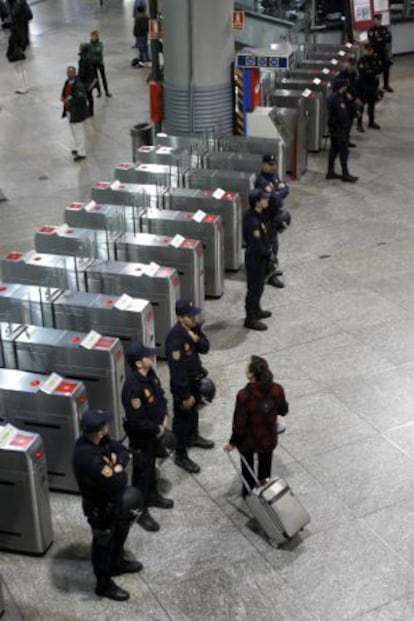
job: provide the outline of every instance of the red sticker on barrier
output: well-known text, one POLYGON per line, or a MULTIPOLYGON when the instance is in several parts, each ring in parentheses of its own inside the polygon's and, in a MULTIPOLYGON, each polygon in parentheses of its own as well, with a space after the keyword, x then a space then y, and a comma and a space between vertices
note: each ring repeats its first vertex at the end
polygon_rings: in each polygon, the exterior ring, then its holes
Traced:
POLYGON ((166 267, 162 267, 158 269, 155 275, 158 276, 170 276, 173 271, 173 268, 166 267))
POLYGON ((180 247, 183 248, 193 248, 197 245, 198 241, 196 240, 189 239, 185 239, 181 244, 180 247))
POLYGON ((42 260, 42 256, 36 255, 38 256, 33 257, 33 259, 31 260, 36 261, 40 261, 42 260))
POLYGON ((219 218, 219 216, 211 214, 208 214, 203 218, 203 222, 216 222, 219 218))
POLYGON ((62 381, 57 387, 54 392, 64 394, 72 394, 76 389, 78 385, 77 383, 65 381, 62 381))
POLYGON ((32 380, 30 383, 31 386, 36 387, 40 385, 42 383, 38 380, 32 380))
POLYGON ((117 168, 124 169, 129 169, 133 167, 133 164, 125 162, 126 163, 122 163, 118 164, 117 168))
POLYGON ((71 342, 74 343, 78 343, 82 341, 81 337, 77 336, 75 336, 71 338, 71 342))
POLYGON ((27 448, 32 442, 35 436, 31 435, 25 435, 18 433, 17 433, 9 444, 9 446, 14 446, 23 448, 27 448))
POLYGON ((149 310, 145 316, 145 321, 149 322, 153 320, 153 313, 150 311, 149 310))
POLYGON ((114 343, 116 339, 109 337, 101 337, 97 342, 94 347, 100 347, 104 349, 110 349, 114 343))
POLYGON ((44 233, 51 233, 55 231, 56 229, 56 227, 55 226, 51 226, 45 225, 47 226, 42 226, 39 230, 39 232, 44 233))
POLYGON ((109 182, 96 182, 93 187, 96 188, 100 189, 104 189, 110 186, 109 182))
POLYGON ((76 209, 76 210, 84 208, 83 207, 83 203, 72 203, 69 207, 69 209, 76 209))
POLYGON ((16 260, 20 259, 23 255, 23 253, 15 252, 10 252, 7 256, 6 254, 6 259, 11 260, 16 260))
POLYGON ((0 286, 0 292, 6 291, 7 289, 8 288, 4 286, 0 286))
POLYGON ((108 306, 112 306, 114 304, 114 300, 112 299, 108 299, 104 301, 104 304, 108 306))

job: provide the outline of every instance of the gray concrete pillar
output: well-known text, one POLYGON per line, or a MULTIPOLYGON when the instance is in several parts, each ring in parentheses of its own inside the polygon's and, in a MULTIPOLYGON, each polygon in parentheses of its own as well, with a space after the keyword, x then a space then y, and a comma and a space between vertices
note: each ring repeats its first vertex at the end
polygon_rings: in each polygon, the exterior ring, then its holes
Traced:
POLYGON ((222 133, 233 133, 233 90, 231 68, 234 57, 234 41, 232 23, 233 0, 162 0, 163 18, 164 90, 164 128, 167 133, 176 134, 207 131, 215 129, 222 133))

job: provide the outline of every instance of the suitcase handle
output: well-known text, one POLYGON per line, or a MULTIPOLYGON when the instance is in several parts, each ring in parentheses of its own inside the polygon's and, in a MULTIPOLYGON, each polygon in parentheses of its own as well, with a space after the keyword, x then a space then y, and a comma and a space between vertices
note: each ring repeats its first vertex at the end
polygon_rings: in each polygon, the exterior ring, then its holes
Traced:
MULTIPOLYGON (((230 452, 226 451, 229 459, 244 485, 249 492, 252 493, 253 489, 247 482, 244 477, 241 471, 238 467, 230 452)), ((260 486, 260 482, 257 477, 255 473, 243 455, 239 451, 240 458, 243 463, 247 468, 249 472, 254 480, 257 486, 260 486)))

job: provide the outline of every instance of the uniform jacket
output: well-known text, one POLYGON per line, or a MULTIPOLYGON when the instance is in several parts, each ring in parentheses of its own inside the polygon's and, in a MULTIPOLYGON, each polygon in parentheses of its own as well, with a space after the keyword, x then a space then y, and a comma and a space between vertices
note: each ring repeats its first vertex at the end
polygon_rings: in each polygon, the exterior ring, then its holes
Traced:
POLYGON ((91 58, 94 65, 98 65, 103 63, 103 43, 99 40, 90 40, 89 45, 89 49, 91 58))
POLYGON ((127 423, 127 432, 130 439, 132 448, 145 447, 150 439, 154 439, 159 433, 159 428, 163 421, 167 413, 167 401, 159 380, 154 370, 151 368, 146 376, 142 374, 137 370, 131 370, 128 375, 124 384, 122 392, 122 402, 125 410, 127 423))
POLYGON ((378 75, 382 73, 383 68, 381 60, 376 55, 363 55, 358 61, 357 66, 359 74, 359 90, 362 97, 375 96, 379 85, 378 75))
POLYGON ((265 392, 258 382, 249 383, 237 394, 233 420, 232 435, 229 442, 243 452, 270 452, 277 446, 277 415, 287 415, 288 407, 283 388, 280 384, 272 383, 269 390, 265 392))
POLYGON ((347 92, 351 95, 353 99, 359 98, 359 88, 358 75, 357 71, 348 71, 348 69, 345 69, 338 73, 336 77, 337 80, 346 80, 347 84, 347 92))
MULTIPOLYGON (((69 103, 69 119, 71 123, 76 123, 84 121, 88 115, 87 100, 85 86, 76 76, 73 80, 73 86, 71 94, 71 99, 69 103)), ((62 92, 62 96, 64 95, 65 89, 70 80, 66 80, 62 92)), ((64 106, 62 114, 62 118, 67 115, 67 111, 64 106)))
POLYGON ((111 503, 118 505, 127 486, 127 474, 124 468, 122 470, 116 467, 117 463, 124 467, 128 464, 129 456, 127 449, 120 443, 111 439, 107 436, 102 439, 99 445, 94 444, 83 435, 75 443, 73 458, 73 467, 82 497, 85 512, 94 507, 102 508, 111 503))
POLYGON ((166 341, 166 352, 170 373, 170 384, 173 397, 176 402, 181 402, 192 396, 196 396, 196 387, 197 381, 201 376, 205 375, 200 358, 200 354, 207 354, 210 348, 210 344, 208 339, 199 325, 192 329, 201 339, 195 344, 187 330, 178 322, 168 333, 166 341))
POLYGON ((385 26, 375 26, 368 31, 368 39, 375 53, 382 57, 388 57, 390 45, 392 41, 392 35, 390 30, 385 26))
POLYGON ((253 258, 260 260, 269 259, 271 252, 267 230, 263 215, 255 210, 254 208, 250 208, 244 216, 243 223, 243 233, 246 245, 246 257, 253 258))
POLYGON ((330 135, 336 138, 345 138, 347 135, 349 127, 349 111, 344 96, 338 92, 334 92, 327 98, 328 120, 328 124, 330 135))

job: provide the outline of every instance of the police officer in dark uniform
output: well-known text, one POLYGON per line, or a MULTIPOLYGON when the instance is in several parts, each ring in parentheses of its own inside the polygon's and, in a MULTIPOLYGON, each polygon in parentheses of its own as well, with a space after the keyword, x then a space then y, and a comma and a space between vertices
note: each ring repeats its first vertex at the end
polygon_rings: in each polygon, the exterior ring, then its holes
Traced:
POLYGON ((266 282, 271 285, 278 288, 283 288, 285 284, 277 277, 284 273, 279 269, 278 255, 279 245, 278 235, 284 231, 290 224, 291 220, 291 216, 289 212, 283 208, 283 201, 289 194, 289 187, 281 181, 277 173, 277 157, 273 154, 265 154, 262 159, 262 169, 256 178, 255 183, 255 188, 261 189, 270 194, 269 202, 269 206, 263 214, 268 232, 269 240, 271 247, 271 257, 268 265, 266 282))
POLYGON ((392 35, 388 27, 382 24, 383 15, 379 13, 374 16, 374 25, 368 32, 368 38, 369 42, 382 65, 383 75, 384 90, 390 93, 394 92, 392 87, 390 87, 389 82, 390 67, 392 63, 390 56, 391 56, 391 51, 392 35))
POLYGON ((249 195, 250 209, 246 212, 243 222, 243 232, 246 246, 245 255, 245 263, 247 282, 247 292, 245 300, 246 317, 244 323, 245 328, 262 331, 267 330, 267 326, 259 320, 270 317, 272 313, 261 309, 260 301, 264 288, 268 262, 271 256, 271 247, 266 226, 266 219, 264 213, 268 208, 270 196, 265 190, 258 188, 251 191, 249 195))
POLYGON ((175 458, 175 464, 190 473, 197 473, 201 471, 199 465, 189 458, 187 450, 189 446, 205 449, 210 449, 214 448, 214 442, 203 438, 199 433, 199 408, 203 401, 204 395, 209 402, 213 399, 215 390, 214 385, 207 377, 207 372, 201 364, 200 354, 207 354, 210 348, 209 341, 196 318, 202 311, 187 300, 178 300, 176 304, 177 323, 172 327, 167 336, 166 343, 166 352, 170 373, 170 384, 174 408, 173 431, 176 437, 177 443, 175 458))
POLYGON ((363 54, 358 61, 357 66, 359 74, 359 91, 363 102, 367 104, 369 121, 368 128, 381 129, 380 125, 375 122, 375 108, 379 87, 379 80, 378 76, 382 73, 382 65, 381 61, 375 54, 371 45, 365 44, 363 50, 363 54))
POLYGON ((357 145, 350 141, 350 134, 354 118, 357 118, 357 130, 362 133, 365 131, 362 124, 363 109, 363 105, 359 97, 359 91, 358 74, 356 68, 356 58, 350 55, 347 59, 347 63, 346 68, 339 72, 336 78, 338 80, 346 80, 347 88, 345 94, 345 101, 347 106, 349 119, 348 140, 348 147, 354 147, 357 145))
POLYGON ((358 177, 353 176, 349 173, 348 166, 348 155, 349 151, 348 147, 349 127, 350 126, 349 113, 345 97, 347 86, 346 80, 335 79, 332 86, 333 93, 327 98, 328 120, 328 125, 331 144, 328 159, 328 171, 325 179, 341 179, 345 182, 354 182, 358 181, 358 177), (335 173, 335 160, 339 153, 342 171, 342 175, 335 173))
POLYGON ((124 556, 124 546, 132 521, 135 517, 133 510, 142 508, 142 496, 136 489, 127 487, 127 474, 125 469, 129 459, 128 451, 122 444, 109 438, 109 425, 113 415, 99 410, 88 410, 83 416, 81 422, 83 434, 75 444, 73 458, 73 467, 82 498, 83 511, 91 527, 93 536, 92 547, 92 564, 97 581, 95 591, 97 595, 118 601, 123 601, 129 599, 129 593, 116 585, 111 577, 127 573, 141 572, 142 564, 137 561, 127 560, 124 556))
POLYGON ((135 341, 131 341, 128 345, 125 353, 126 359, 131 368, 128 374, 122 390, 122 402, 126 413, 125 430, 128 436, 130 447, 133 451, 133 467, 132 484, 142 492, 145 504, 145 509, 136 521, 147 531, 158 531, 161 526, 153 519, 148 510, 150 506, 169 509, 174 506, 173 500, 164 497, 158 492, 156 474, 156 457, 158 449, 163 439, 172 432, 167 430, 168 414, 167 401, 159 379, 153 367, 156 350, 144 346, 135 341))

